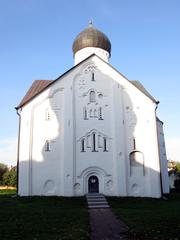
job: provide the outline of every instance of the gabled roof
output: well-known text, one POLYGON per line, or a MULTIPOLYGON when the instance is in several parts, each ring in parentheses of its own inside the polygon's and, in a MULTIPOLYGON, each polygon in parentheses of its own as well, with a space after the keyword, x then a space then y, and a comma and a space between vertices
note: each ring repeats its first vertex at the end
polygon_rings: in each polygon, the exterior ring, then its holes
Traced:
POLYGON ((149 93, 139 81, 135 80, 131 80, 130 82, 142 92, 153 101, 156 102, 157 102, 153 96, 149 93))
POLYGON ((160 103, 159 102, 155 100, 155 99, 144 87, 139 81, 131 81, 129 80, 121 73, 111 65, 105 61, 95 54, 93 54, 91 55, 79 63, 68 70, 56 79, 54 80, 38 80, 34 81, 32 85, 20 103, 16 108, 17 110, 26 104, 35 97, 46 89, 52 84, 68 73, 92 57, 95 56, 101 60, 110 67, 132 84, 143 93, 153 101, 153 102, 158 103, 160 103))
POLYGON ((26 94, 18 106, 17 109, 21 107, 27 103, 40 93, 55 80, 35 80, 26 94))

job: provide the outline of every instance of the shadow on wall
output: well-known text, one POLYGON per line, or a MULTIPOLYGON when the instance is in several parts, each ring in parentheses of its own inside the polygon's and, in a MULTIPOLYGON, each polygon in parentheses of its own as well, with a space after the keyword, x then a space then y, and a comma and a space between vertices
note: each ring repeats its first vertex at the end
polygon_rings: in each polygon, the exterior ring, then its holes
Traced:
MULTIPOLYGON (((25 172, 28 177, 26 184, 20 180, 19 188, 24 189, 19 192, 20 195, 59 195, 74 196, 77 184, 76 171, 74 162, 78 161, 72 151, 80 151, 80 146, 77 147, 77 137, 74 128, 75 123, 69 118, 75 115, 73 108, 73 103, 74 99, 73 94, 73 90, 70 85, 65 84, 66 87, 60 87, 57 83, 52 85, 49 93, 49 97, 40 103, 34 106, 32 113, 32 132, 30 142, 30 160, 28 164, 25 160, 20 162, 20 177, 25 172)), ((111 101, 110 96, 113 96, 112 106, 109 106, 109 116, 104 111, 104 117, 114 119, 114 124, 110 126, 112 135, 112 146, 111 151, 118 153, 118 157, 112 163, 112 168, 116 167, 116 175, 122 171, 121 166, 123 166, 126 173, 126 196, 145 196, 154 197, 158 196, 158 187, 152 184, 159 182, 159 173, 149 167, 146 166, 146 160, 142 149, 138 148, 138 138, 136 138, 135 130, 137 123, 136 113, 134 111, 134 106, 128 94, 118 83, 113 81, 108 75, 103 75, 106 81, 110 81, 109 101, 111 101), (122 130, 122 132, 117 133, 117 129, 122 130), (117 124, 121 125, 120 129, 117 124), (158 179, 157 182, 153 179, 158 179), (152 191, 153 188, 157 190, 152 191)), ((102 78, 102 73, 91 67, 87 74, 89 80, 96 77, 102 78)), ((84 69, 75 79, 75 86, 81 80, 84 69)), ((108 187, 109 179, 104 179, 104 188, 108 187)), ((87 63, 85 68, 92 65, 92 63, 87 63)), ((104 87, 101 89, 97 88, 99 92, 103 92, 104 87)), ((115 182, 115 176, 112 176, 112 182, 115 182)), ((148 143, 148 136, 143 140, 148 143)), ((92 120, 92 129, 94 129, 94 123, 92 120)), ((111 191, 113 193, 114 184, 111 191)), ((82 110, 82 118, 83 116, 83 108, 82 110)), ((110 120, 107 124, 111 124, 110 120)), ((121 179, 120 175, 117 179, 121 179)), ((94 153, 92 151, 92 158, 94 153)), ((101 168, 104 169, 102 164, 101 168)), ((80 94, 76 92, 74 94, 80 94)))

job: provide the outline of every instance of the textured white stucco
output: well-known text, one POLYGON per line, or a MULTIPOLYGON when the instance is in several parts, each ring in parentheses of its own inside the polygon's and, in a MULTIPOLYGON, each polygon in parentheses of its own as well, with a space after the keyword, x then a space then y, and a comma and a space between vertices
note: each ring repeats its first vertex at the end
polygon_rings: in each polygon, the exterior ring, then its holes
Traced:
MULTIPOLYGON (((88 180, 90 176, 97 176, 99 181, 99 191, 105 195, 122 196, 136 196, 157 197, 161 196, 159 144, 158 143, 156 119, 156 103, 146 96, 123 76, 115 70, 109 64, 94 55, 87 59, 57 80, 44 91, 19 110, 21 117, 20 142, 19 165, 19 187, 18 192, 20 196, 33 195, 81 196, 88 193, 88 180), (46 141, 50 142, 50 151, 46 151, 46 141), (93 91, 95 98, 90 102, 90 96, 93 91), (95 143, 96 151, 93 151, 93 142, 95 138, 95 143), (82 141, 84 141, 84 151, 82 151, 82 141), (49 115, 49 119, 47 119, 47 111, 49 115), (136 160, 131 159, 132 155, 136 160), (99 114, 101 108, 101 118, 99 114), (93 133, 95 136, 93 140, 93 133)), ((164 176, 163 181, 168 181, 164 176)), ((162 172, 166 172, 165 166, 162 172)))

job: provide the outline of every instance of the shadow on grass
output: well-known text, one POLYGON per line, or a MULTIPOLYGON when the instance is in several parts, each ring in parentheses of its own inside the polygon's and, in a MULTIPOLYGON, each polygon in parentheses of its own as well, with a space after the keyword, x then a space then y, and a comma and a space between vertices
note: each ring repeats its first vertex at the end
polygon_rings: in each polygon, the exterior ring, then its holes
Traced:
POLYGON ((116 215, 126 223, 130 228, 129 239, 134 239, 145 240, 147 239, 176 240, 180 239, 180 216, 179 212, 180 206, 180 194, 172 194, 174 195, 169 195, 168 200, 159 199, 143 198, 116 198, 112 197, 108 198, 109 203, 116 215))
POLYGON ((22 198, 5 195, 0 195, 0 239, 4 240, 9 239, 13 240, 15 239, 22 240, 20 239, 37 240, 47 240, 65 239, 69 240, 78 239, 89 239, 88 219, 88 215, 85 198, 71 198, 49 197, 24 197, 22 198))

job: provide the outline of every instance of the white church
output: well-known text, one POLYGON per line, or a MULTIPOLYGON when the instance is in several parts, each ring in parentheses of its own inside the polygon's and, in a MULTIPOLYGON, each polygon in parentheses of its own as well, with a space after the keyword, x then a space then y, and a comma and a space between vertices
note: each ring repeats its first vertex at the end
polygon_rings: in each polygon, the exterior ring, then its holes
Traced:
POLYGON ((90 23, 88 27, 77 36, 73 43, 74 66, 55 80, 38 80, 34 82, 16 109, 19 116, 18 165, 18 196, 82 196, 88 193, 101 193, 108 196, 129 196, 152 197, 158 198, 169 191, 166 153, 164 141, 163 124, 157 117, 156 111, 159 103, 143 86, 140 82, 130 80, 108 63, 111 56, 111 43, 105 34, 98 30, 90 23))

